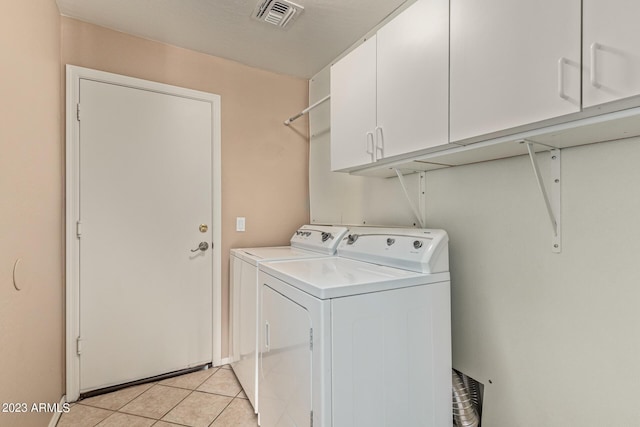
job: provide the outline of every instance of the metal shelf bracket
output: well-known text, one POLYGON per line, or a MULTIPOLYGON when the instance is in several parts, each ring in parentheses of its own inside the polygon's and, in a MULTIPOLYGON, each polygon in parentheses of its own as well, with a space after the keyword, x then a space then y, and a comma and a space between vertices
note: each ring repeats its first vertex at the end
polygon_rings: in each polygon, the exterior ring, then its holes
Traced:
POLYGON ((524 140, 521 142, 526 144, 528 152, 539 188, 545 203, 552 229, 552 245, 551 250, 555 253, 561 253, 562 246, 561 245, 562 228, 561 217, 561 149, 551 148, 548 152, 550 156, 549 180, 550 184, 548 190, 542 177, 535 152, 533 148, 535 142, 524 140))
MULTIPOLYGON (((412 200, 407 189, 405 181, 404 176, 400 170, 393 168, 398 178, 403 191, 406 198, 417 221, 421 228, 425 228, 424 220, 423 220, 419 210, 415 205, 412 200)), ((421 192, 422 192, 424 180, 421 180, 421 192)))

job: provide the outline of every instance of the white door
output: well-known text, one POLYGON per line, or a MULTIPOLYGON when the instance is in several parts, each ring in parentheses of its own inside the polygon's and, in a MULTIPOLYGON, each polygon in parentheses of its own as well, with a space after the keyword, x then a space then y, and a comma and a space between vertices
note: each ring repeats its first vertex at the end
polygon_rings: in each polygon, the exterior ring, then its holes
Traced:
POLYGON ((377 32, 377 129, 376 142, 380 148, 376 155, 378 159, 407 153, 448 143, 449 49, 449 0, 420 0, 396 17, 377 32))
POLYGON ((373 36, 355 49, 331 67, 330 89, 331 97, 331 170, 338 170, 368 164, 375 161, 374 152, 374 135, 376 124, 376 37, 373 36))
POLYGON ((612 0, 604 2, 597 0, 583 0, 583 52, 584 64, 583 87, 583 106, 588 107, 623 98, 640 94, 640 36, 637 19, 640 13, 640 3, 636 0, 612 0))
POLYGON ((484 0, 451 0, 450 105, 450 136, 452 142, 532 123, 580 111, 581 37, 581 0, 484 0))
POLYGON ((80 79, 80 139, 79 211, 81 236, 79 241, 80 391, 84 392, 211 362, 212 358, 212 106, 209 102, 163 93, 80 79), (209 246, 208 250, 196 250, 201 242, 209 246), (208 226, 206 233, 200 230, 201 223, 208 226))

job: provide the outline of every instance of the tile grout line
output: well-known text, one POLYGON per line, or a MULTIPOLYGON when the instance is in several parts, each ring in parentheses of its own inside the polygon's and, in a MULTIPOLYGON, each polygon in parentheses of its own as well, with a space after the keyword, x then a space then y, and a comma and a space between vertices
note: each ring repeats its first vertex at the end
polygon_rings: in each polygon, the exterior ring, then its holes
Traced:
POLYGON ((167 387, 174 388, 180 390, 188 390, 188 391, 201 393, 209 395, 214 395, 218 396, 231 398, 233 399, 237 397, 244 390, 242 389, 235 395, 229 395, 203 390, 187 388, 179 387, 168 385, 162 385, 163 387, 167 387))
POLYGON ((215 422, 228 408, 235 399, 235 397, 232 397, 228 404, 224 407, 222 411, 214 418, 208 426, 208 427, 212 427, 215 422))
POLYGON ((97 426, 101 423, 105 421, 109 418, 116 414, 120 414, 124 415, 137 417, 155 421, 152 425, 152 426, 156 424, 160 420, 146 416, 121 412, 118 409, 111 414, 99 423, 98 422, 97 426))
MULTIPOLYGON (((198 391, 197 387, 199 387, 211 378, 220 368, 217 369, 210 375, 198 385, 195 389, 186 389, 178 387, 174 387, 169 385, 155 384, 157 385, 161 385, 165 387, 169 387, 184 390, 189 390, 190 392, 181 400, 164 414, 157 420, 162 422, 162 418, 168 414, 190 396, 198 391)), ((175 424, 184 425, 179 423, 173 423, 175 424)), ((206 393, 209 394, 216 394, 214 393, 206 393)), ((164 421, 170 423, 174 422, 164 421)), ((222 412, 220 413, 224 412, 224 408, 222 412)), ((224 407, 226 408, 228 405, 224 407)))
MULTIPOLYGON (((97 409, 104 410, 112 413, 109 414, 109 415, 93 424, 93 425, 89 427, 95 427, 102 422, 111 416, 115 413, 115 411, 107 409, 94 407, 92 406, 75 403, 74 407, 75 406, 82 406, 86 408, 97 409)), ((59 419, 57 424, 56 422, 56 426, 60 421, 59 419)))
MULTIPOLYGON (((244 390, 241 385, 240 386, 240 391, 234 396, 233 396, 229 402, 219 414, 212 421, 209 425, 208 427, 212 427, 215 422, 229 407, 234 400, 237 399, 239 394, 244 392, 244 390)), ((230 369, 234 377, 238 383, 239 384, 240 384, 238 380, 233 369, 230 369)))
POLYGON ((159 421, 170 412, 174 409, 181 403, 189 397, 194 391, 192 390, 182 399, 172 407, 158 419, 159 421))
POLYGON ((205 380, 198 384, 195 388, 183 387, 167 384, 158 384, 167 387, 175 388, 184 390, 199 391, 198 388, 199 387, 207 381, 214 375, 212 373, 210 376, 205 379, 205 380))
POLYGON ((160 420, 156 420, 156 422, 150 427, 152 427, 161 422, 169 424, 172 424, 177 425, 183 427, 193 427, 188 425, 176 422, 162 421, 164 420, 158 419, 160 420))
MULTIPOLYGON (((160 416, 160 418, 150 418, 152 419, 156 419, 157 421, 161 421, 163 416, 165 416, 172 410, 181 403, 189 396, 193 393, 193 391, 189 391, 191 392, 189 393, 177 403, 173 406, 167 411, 160 416)), ((137 416, 141 416, 141 415, 133 413, 126 412, 119 410, 115 412, 117 412, 129 415, 137 416)), ((136 399, 141 396, 160 384, 154 384, 154 386, 153 386, 143 393, 137 397, 136 398, 136 399)), ((120 409, 122 409, 130 403, 135 399, 125 405, 120 409)), ((161 385, 163 386, 161 387, 169 387, 167 386, 161 385)), ((185 389, 180 389, 183 390, 187 390, 185 389)), ((148 418, 150 417, 145 417, 148 418)))
MULTIPOLYGON (((88 403, 82 403, 91 399, 91 398, 80 400, 73 403, 77 405, 82 405, 86 407, 90 407, 95 408, 106 410, 114 412, 120 412, 120 408, 121 409, 145 393, 159 383, 146 383, 150 385, 148 388, 138 394, 116 409, 111 409, 93 405, 88 403)), ((126 390, 126 388, 113 392, 111 393, 118 393, 123 390, 126 390)), ((108 393, 103 395, 95 396, 94 397, 106 396, 112 394, 108 393)), ((132 387, 137 387, 136 385, 132 387)))
MULTIPOLYGON (((124 405, 120 409, 124 408, 124 407, 153 388, 159 386, 173 388, 180 390, 187 390, 190 392, 188 394, 166 412, 159 417, 161 418, 150 418, 156 420, 155 424, 162 420, 162 418, 166 417, 168 413, 172 411, 179 405, 183 402, 196 391, 195 389, 176 387, 170 385, 160 384, 161 381, 159 381, 140 394, 124 405)), ((198 386, 199 387, 203 384, 217 372, 219 368, 210 375, 205 380, 201 382, 198 386)), ((116 411, 124 414, 135 415, 137 414, 130 414, 126 412, 121 412, 120 410, 116 411)), ((183 425, 185 424, 175 423, 172 422, 171 424, 176 424, 183 425)))

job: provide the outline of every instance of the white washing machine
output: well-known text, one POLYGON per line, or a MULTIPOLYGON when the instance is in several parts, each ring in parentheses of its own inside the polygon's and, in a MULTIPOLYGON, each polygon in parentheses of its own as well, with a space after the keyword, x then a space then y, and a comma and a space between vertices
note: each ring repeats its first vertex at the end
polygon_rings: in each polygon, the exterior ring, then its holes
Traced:
POLYGON ((334 254, 338 244, 347 231, 346 227, 310 225, 304 225, 295 232, 290 241, 291 246, 249 248, 231 249, 230 281, 230 352, 231 366, 256 412, 258 411, 257 385, 257 346, 258 298, 257 265, 262 262, 269 260, 298 259, 305 259, 330 256, 334 254))
POLYGON ((448 236, 443 230, 351 228, 338 247, 337 256, 319 259, 293 260, 261 263, 259 267, 259 281, 261 288, 259 380, 260 422, 261 427, 285 426, 382 427, 408 426, 447 427, 452 426, 450 283, 448 260, 448 236))

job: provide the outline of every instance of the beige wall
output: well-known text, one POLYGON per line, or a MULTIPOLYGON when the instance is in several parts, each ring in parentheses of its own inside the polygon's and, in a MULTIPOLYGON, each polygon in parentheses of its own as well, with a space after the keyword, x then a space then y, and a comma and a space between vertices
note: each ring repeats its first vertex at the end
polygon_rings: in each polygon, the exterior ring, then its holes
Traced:
MULTIPOLYGON (((54 0, 4 2, 0 16, 0 223, 0 402, 58 403, 63 393, 63 152, 61 138, 59 14, 54 0), (12 275, 14 263, 19 259, 17 278, 21 291, 15 290, 12 275)), ((0 412, 0 426, 42 426, 49 422, 52 414, 5 414, 0 412)))
POLYGON ((68 18, 62 18, 62 63, 76 65, 213 93, 221 95, 222 118, 222 218, 223 270, 222 274, 223 326, 223 357, 227 355, 228 283, 229 248, 237 247, 285 244, 298 226, 309 221, 308 204, 308 127, 306 118, 298 120, 290 127, 283 126, 283 120, 308 105, 308 81, 251 68, 235 62, 135 37, 68 18), (239 216, 246 217, 246 233, 235 232, 235 218, 239 216))

